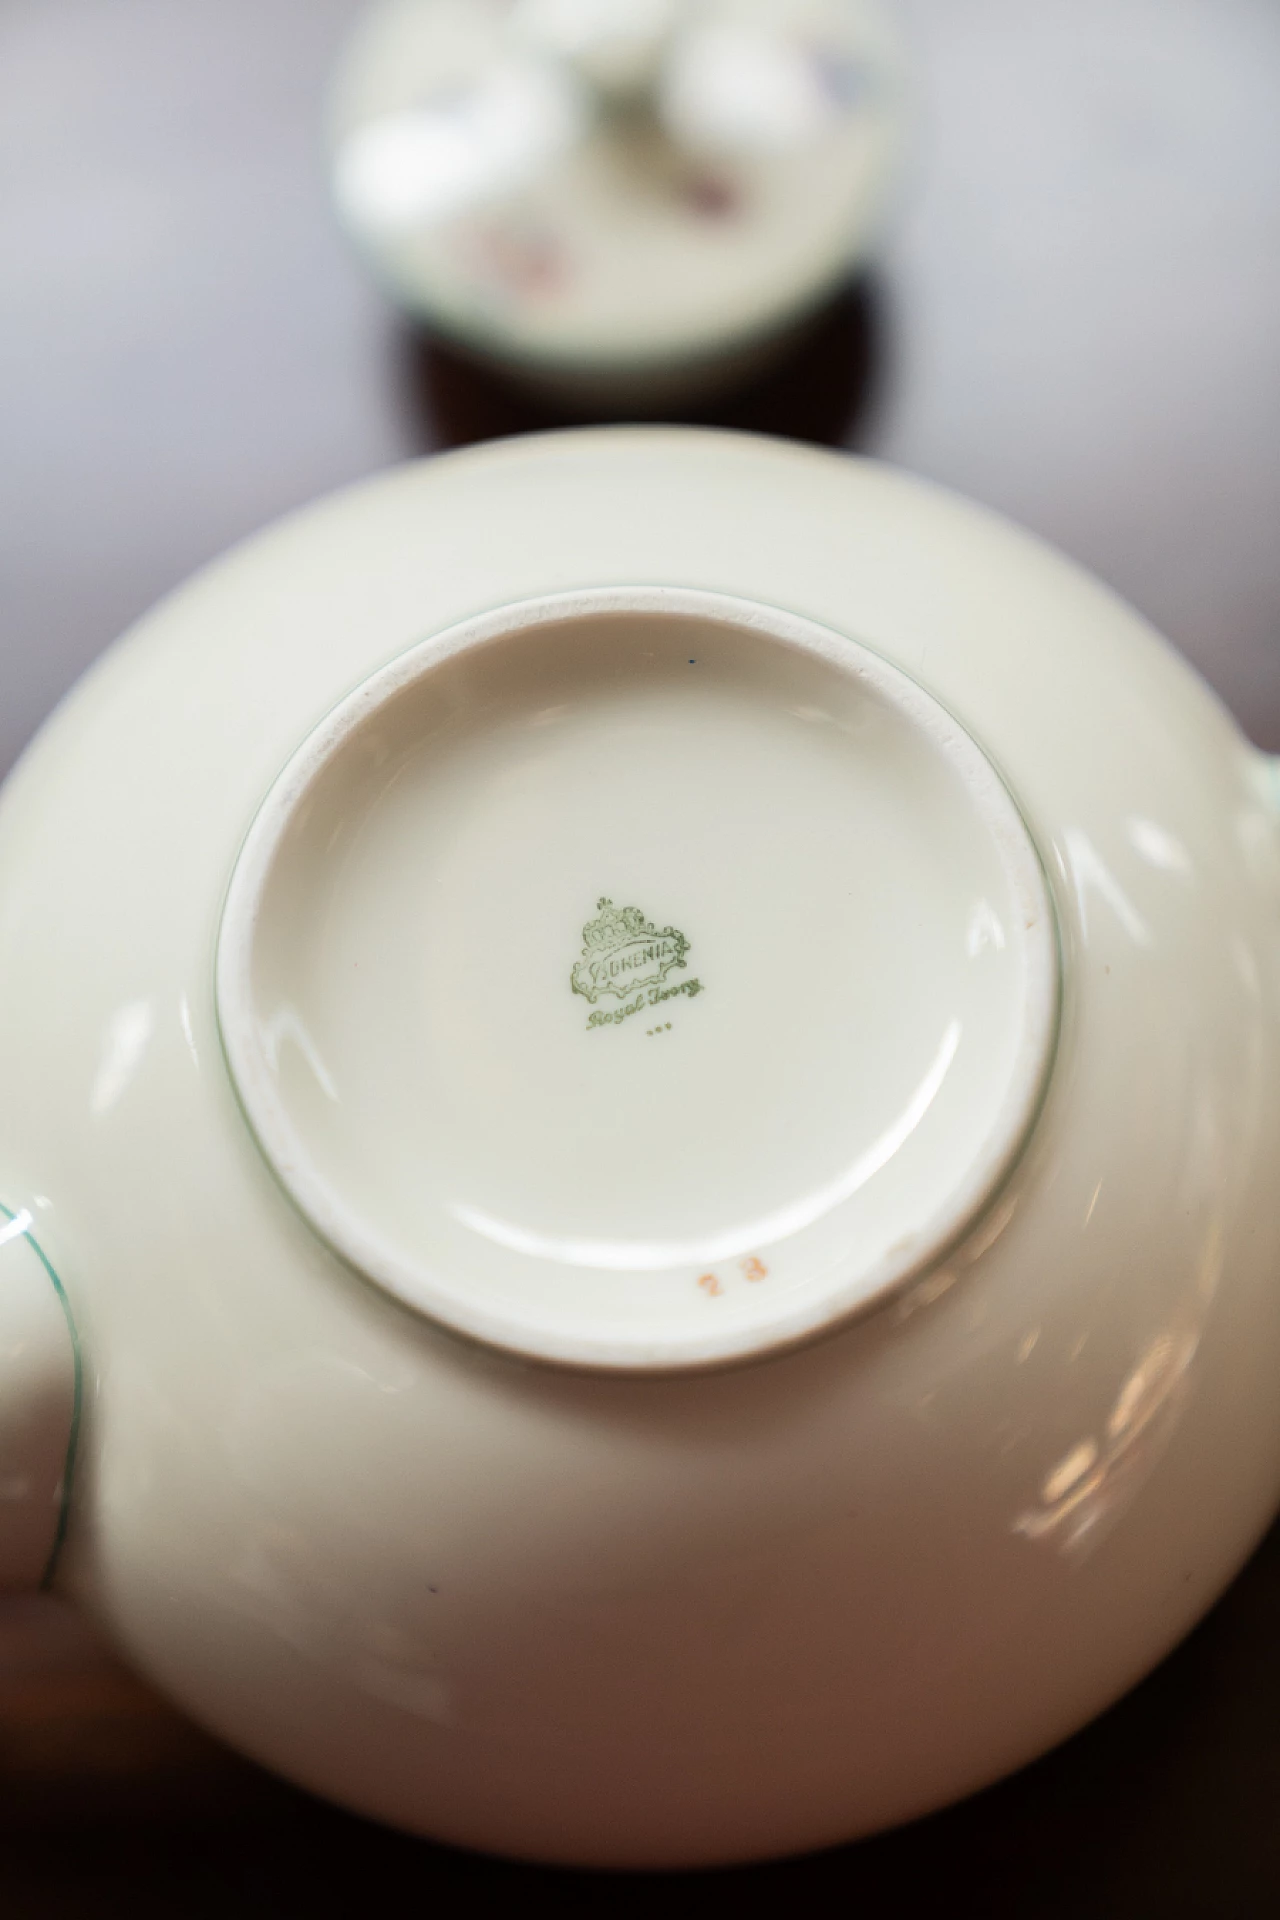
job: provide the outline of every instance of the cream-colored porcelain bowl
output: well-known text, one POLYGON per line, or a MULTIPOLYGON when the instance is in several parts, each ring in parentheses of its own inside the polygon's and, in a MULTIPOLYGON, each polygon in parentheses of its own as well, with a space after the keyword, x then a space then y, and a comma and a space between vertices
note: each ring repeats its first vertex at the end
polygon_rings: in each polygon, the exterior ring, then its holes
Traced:
POLYGON ((1280 830, 1273 773, 1189 671, 1105 590, 994 517, 880 467, 780 443, 680 431, 615 430, 520 440, 403 469, 300 514, 202 575, 105 659, 27 753, 0 805, 0 1572, 11 1587, 54 1580, 187 1710, 270 1767, 373 1816, 457 1842, 542 1859, 638 1866, 739 1860, 840 1841, 967 1793, 1061 1739, 1140 1676, 1202 1613, 1258 1538, 1280 1490, 1280 830))

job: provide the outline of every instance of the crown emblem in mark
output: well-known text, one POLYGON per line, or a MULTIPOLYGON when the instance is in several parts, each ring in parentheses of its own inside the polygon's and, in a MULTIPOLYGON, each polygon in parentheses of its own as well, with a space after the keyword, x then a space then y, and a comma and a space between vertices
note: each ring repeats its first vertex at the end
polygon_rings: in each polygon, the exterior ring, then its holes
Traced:
POLYGON ((672 926, 659 930, 634 906, 618 908, 606 897, 598 901, 598 917, 584 925, 582 955, 572 968, 571 988, 594 1005, 603 993, 622 999, 639 989, 660 986, 669 970, 685 967, 690 941, 672 926))

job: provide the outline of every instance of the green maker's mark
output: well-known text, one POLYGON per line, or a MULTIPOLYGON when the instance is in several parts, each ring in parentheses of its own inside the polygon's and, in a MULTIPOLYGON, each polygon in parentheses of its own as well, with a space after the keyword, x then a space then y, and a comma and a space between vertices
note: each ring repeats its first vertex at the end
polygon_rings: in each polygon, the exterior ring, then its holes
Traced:
POLYGON ((643 989, 661 986, 670 970, 685 967, 690 943, 682 932, 669 926, 660 930, 635 907, 616 908, 608 898, 598 900, 598 916, 583 927, 583 950, 571 973, 571 989, 593 1005, 606 993, 622 1000, 643 989))

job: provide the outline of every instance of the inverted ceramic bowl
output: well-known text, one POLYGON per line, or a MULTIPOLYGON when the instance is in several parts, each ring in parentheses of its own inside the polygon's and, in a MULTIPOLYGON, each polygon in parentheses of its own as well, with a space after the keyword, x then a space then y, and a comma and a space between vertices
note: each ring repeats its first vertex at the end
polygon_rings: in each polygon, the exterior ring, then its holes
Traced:
POLYGON ((992 516, 873 464, 744 437, 631 429, 525 439, 400 470, 284 522, 174 596, 93 672, 25 757, 0 805, 0 1470, 0 1571, 11 1586, 53 1580, 189 1712, 270 1767, 377 1818, 457 1842, 540 1859, 627 1866, 728 1862, 827 1844, 906 1818, 993 1780, 1081 1725, 1150 1667, 1218 1595, 1269 1519, 1279 1486, 1280 864, 1273 774, 1188 669, 1103 588, 992 516))

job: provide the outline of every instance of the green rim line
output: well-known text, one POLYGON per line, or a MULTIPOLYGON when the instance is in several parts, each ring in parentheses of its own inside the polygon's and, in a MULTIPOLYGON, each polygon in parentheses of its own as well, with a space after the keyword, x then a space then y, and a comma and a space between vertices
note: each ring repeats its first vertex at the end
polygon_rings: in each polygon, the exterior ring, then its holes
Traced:
MULTIPOLYGON (((73 1394, 71 1420, 61 1482, 59 1511, 52 1545, 40 1582, 40 1591, 47 1591, 51 1586, 68 1528, 72 1483, 80 1430, 83 1395, 83 1360, 78 1330, 65 1289, 57 1273, 31 1228, 27 1228, 23 1234, 48 1275, 64 1315, 71 1344, 73 1361, 73 1394)), ((12 1223, 18 1216, 0 1201, 0 1216, 12 1223)))

